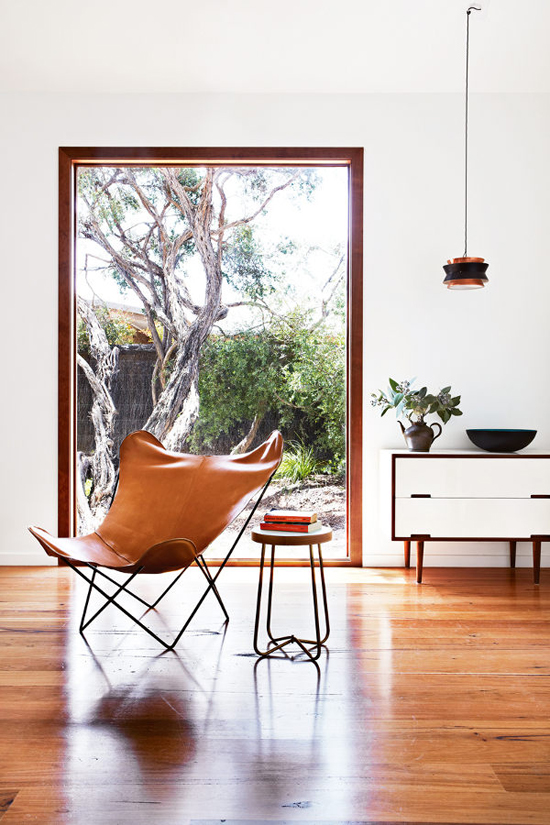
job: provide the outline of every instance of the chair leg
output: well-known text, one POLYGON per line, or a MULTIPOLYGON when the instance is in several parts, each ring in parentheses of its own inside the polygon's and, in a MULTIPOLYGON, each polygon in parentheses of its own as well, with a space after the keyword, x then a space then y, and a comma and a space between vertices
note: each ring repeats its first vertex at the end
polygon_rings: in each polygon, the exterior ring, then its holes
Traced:
MULTIPOLYGON (((108 575, 102 570, 98 568, 95 568, 98 574, 118 588, 120 584, 120 582, 108 575)), ((151 605, 145 600, 140 596, 132 591, 128 590, 126 592, 150 610, 155 605, 151 605)))
MULTIPOLYGON (((199 609, 204 601, 209 592, 215 588, 215 577, 212 577, 206 589, 197 603, 183 626, 171 645, 167 646, 169 650, 173 649, 185 631, 199 609)), ((201 567, 196 558, 195 560, 200 568, 201 567)))
POLYGON ((97 567, 92 567, 92 576, 90 581, 85 603, 79 627, 79 632, 82 634, 85 627, 85 618, 93 587, 94 587, 94 582, 97 571, 97 567))
POLYGON ((209 584, 179 632, 171 644, 168 644, 129 611, 116 601, 116 597, 123 591, 139 601, 149 609, 153 609, 176 583, 186 570, 181 571, 156 601, 152 605, 127 588, 130 583, 141 569, 132 574, 126 583, 122 585, 100 570, 90 564, 86 566, 93 570, 91 580, 77 566, 69 561, 65 560, 74 572, 88 583, 89 588, 80 627, 80 633, 110 604, 114 606, 168 650, 172 650, 175 646, 192 620, 208 594, 212 589, 228 621, 228 614, 215 584, 216 580, 227 563, 260 503, 274 475, 272 475, 262 489, 258 498, 231 548, 213 577, 204 559, 200 563, 197 556, 195 560, 209 584), (104 597, 105 603, 89 620, 84 621, 92 590, 96 591, 104 597), (113 596, 106 593, 95 581, 96 572, 118 587, 113 596))
MULTIPOLYGON (((126 589, 131 582, 138 574, 140 570, 131 575, 126 583, 119 587, 114 595, 109 595, 94 581, 86 576, 79 567, 67 561, 68 566, 70 566, 73 571, 87 582, 90 588, 101 594, 105 598, 105 603, 96 614, 83 625, 85 629, 110 603, 114 606, 153 638, 167 650, 172 650, 179 640, 200 607, 213 586, 210 582, 180 631, 175 638, 170 644, 163 640, 137 617, 135 616, 116 600, 116 596, 125 591, 129 596, 132 592, 126 589)), ((87 565, 92 569, 91 565, 87 565)))
POLYGON ((263 498, 273 478, 275 473, 273 473, 262 489, 260 494, 239 533, 232 546, 213 577, 213 582, 215 582, 228 562, 242 536, 247 528, 252 518, 263 498))
MULTIPOLYGON (((91 587, 105 598, 107 603, 104 606, 111 604, 116 607, 125 615, 167 649, 171 649, 168 645, 149 628, 145 625, 112 597, 103 590, 100 586, 95 583, 92 584, 91 580, 82 572, 80 568, 73 564, 69 560, 65 560, 67 564, 73 571, 87 582, 91 587)), ((95 616, 84 625, 88 626, 95 616)), ((130 577, 133 579, 137 572, 130 577)), ((132 591, 125 591, 130 595, 132 591)), ((129 581, 124 585, 127 587, 129 581)))
POLYGON ((199 568, 203 574, 206 578, 211 584, 212 589, 216 597, 225 616, 227 621, 229 621, 229 616, 222 599, 216 586, 214 580, 205 560, 202 556, 198 556, 197 561, 199 568))
POLYGON ((99 589, 94 583, 95 571, 95 567, 90 582, 90 587, 87 598, 84 611, 81 622, 80 629, 81 634, 102 612, 109 604, 114 603, 116 604, 115 599, 121 592, 125 591, 128 586, 143 568, 140 568, 132 574, 128 580, 118 587, 114 594, 110 596, 106 595, 106 601, 87 622, 84 622, 84 617, 88 604, 92 588, 99 589))
POLYGON ((94 569, 91 564, 86 565, 93 571, 91 579, 86 576, 78 567, 67 560, 68 566, 89 585, 89 591, 87 595, 85 607, 87 607, 92 589, 101 594, 106 601, 86 623, 81 622, 82 628, 81 632, 93 622, 110 604, 116 607, 143 630, 151 636, 167 650, 173 650, 179 641, 205 599, 212 589, 213 593, 215 588, 214 580, 210 574, 210 580, 207 575, 208 586, 193 609, 187 620, 173 641, 169 644, 165 641, 122 605, 116 601, 116 597, 123 592, 129 595, 134 595, 131 590, 127 590, 128 586, 141 571, 140 567, 126 582, 118 587, 114 594, 110 595, 103 590, 99 585, 95 583, 94 569))
POLYGON ((184 568, 173 580, 167 588, 163 592, 155 601, 152 605, 148 605, 150 609, 154 609, 165 596, 179 580, 181 578, 188 568, 184 568))
MULTIPOLYGON (((126 592, 142 604, 149 609, 154 609, 169 591, 179 580, 188 568, 183 568, 177 575, 168 586, 155 601, 152 605, 133 591, 127 590, 126 592)), ((98 569, 97 572, 111 583, 117 587, 119 586, 119 582, 106 574, 101 570, 98 569)))

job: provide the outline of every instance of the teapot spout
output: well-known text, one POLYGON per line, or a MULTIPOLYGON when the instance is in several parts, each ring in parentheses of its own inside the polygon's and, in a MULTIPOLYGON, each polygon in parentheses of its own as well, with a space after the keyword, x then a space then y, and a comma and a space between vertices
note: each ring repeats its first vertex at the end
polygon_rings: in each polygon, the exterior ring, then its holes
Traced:
POLYGON ((398 418, 398 423, 401 429, 403 434, 405 433, 405 429, 401 421, 398 418))

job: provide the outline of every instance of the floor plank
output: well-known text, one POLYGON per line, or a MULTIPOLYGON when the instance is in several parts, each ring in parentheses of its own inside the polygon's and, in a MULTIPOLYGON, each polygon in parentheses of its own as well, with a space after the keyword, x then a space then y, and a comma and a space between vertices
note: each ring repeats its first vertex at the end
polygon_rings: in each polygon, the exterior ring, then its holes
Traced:
MULTIPOLYGON (((174 653, 161 653, 156 643, 109 608, 89 630, 86 643, 76 630, 85 589, 63 568, 0 568, 0 816, 3 825, 33 822, 43 825, 153 823, 254 825, 295 823, 323 825, 430 824, 435 825, 547 825, 550 806, 550 587, 532 585, 530 570, 428 569, 425 584, 417 587, 412 570, 327 571, 332 632, 318 669, 310 663, 283 658, 260 662, 251 652, 257 570, 227 569, 219 581, 232 621, 224 627, 216 600, 208 599, 174 653)), ((273 625, 283 632, 311 633, 311 597, 306 570, 277 569, 273 625)), ((147 617, 157 632, 171 634, 185 614, 186 604, 172 592, 162 610, 147 617)), ((141 581, 143 595, 150 598, 162 585, 150 575, 141 581)), ((203 583, 191 574, 181 594, 190 594, 203 583)))

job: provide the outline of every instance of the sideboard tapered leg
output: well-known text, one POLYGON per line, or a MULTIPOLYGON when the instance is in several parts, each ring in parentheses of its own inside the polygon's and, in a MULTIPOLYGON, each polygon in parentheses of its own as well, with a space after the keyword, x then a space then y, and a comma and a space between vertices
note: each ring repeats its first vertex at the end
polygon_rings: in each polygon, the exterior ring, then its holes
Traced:
POLYGON ((515 569, 516 565, 516 548, 517 542, 515 541, 511 541, 509 542, 510 548, 510 567, 515 569))
POLYGON ((538 585, 540 582, 540 574, 541 552, 541 540, 534 539, 533 542, 533 575, 534 583, 538 585))
POLYGON ((417 575, 416 579, 417 583, 422 583, 423 568, 424 546, 424 541, 416 541, 416 567, 417 575))
POLYGON ((410 540, 406 540, 405 542, 404 540, 404 562, 405 568, 409 569, 410 567, 410 548, 411 544, 410 540))

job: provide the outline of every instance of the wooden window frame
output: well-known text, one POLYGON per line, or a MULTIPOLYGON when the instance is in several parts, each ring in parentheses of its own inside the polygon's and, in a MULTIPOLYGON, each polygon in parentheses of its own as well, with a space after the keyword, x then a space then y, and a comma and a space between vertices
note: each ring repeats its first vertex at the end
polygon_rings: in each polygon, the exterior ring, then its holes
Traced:
MULTIPOLYGON (((362 398, 363 320, 363 148, 230 148, 60 147, 59 152, 59 209, 58 398, 58 535, 74 536, 76 522, 75 481, 76 437, 76 366, 75 349, 76 327, 75 252, 76 236, 76 174, 78 168, 104 165, 139 166, 151 165, 178 166, 254 165, 287 166, 343 166, 349 169, 348 281, 347 294, 347 410, 346 451, 347 455, 346 490, 348 556, 346 560, 327 560, 326 564, 336 566, 362 566, 362 398)), ((258 564, 252 560, 239 560, 236 564, 258 564)), ((301 565, 309 562, 291 561, 283 563, 301 565)))

